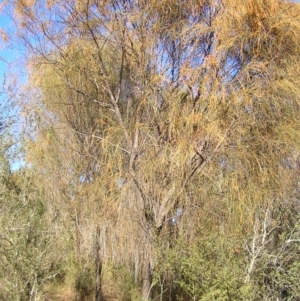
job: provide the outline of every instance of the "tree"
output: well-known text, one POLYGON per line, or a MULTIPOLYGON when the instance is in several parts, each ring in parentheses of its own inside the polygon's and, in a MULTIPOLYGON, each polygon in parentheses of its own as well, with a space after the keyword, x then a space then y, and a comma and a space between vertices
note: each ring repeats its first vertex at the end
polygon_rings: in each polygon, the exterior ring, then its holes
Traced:
POLYGON ((20 142, 21 132, 15 131, 18 114, 18 110, 10 97, 10 93, 1 96, 0 122, 1 126, 0 133, 0 256, 1 260, 0 269, 0 295, 2 300, 36 300, 43 295, 45 284, 56 277, 60 272, 53 253, 53 242, 49 242, 51 236, 48 230, 48 223, 47 216, 43 194, 37 190, 33 181, 33 176, 30 169, 22 168, 20 162, 20 142))
POLYGON ((174 248, 174 237, 181 236, 188 245, 197 235, 209 235, 210 231, 230 235, 250 236, 255 220, 255 213, 263 208, 272 210, 283 204, 288 207, 297 206, 299 141, 299 52, 298 5, 278 0, 263 2, 255 0, 231 1, 101 1, 52 1, 46 2, 13 1, 20 38, 30 51, 29 68, 31 79, 29 86, 38 89, 32 102, 37 114, 38 140, 34 140, 30 160, 36 168, 55 184, 51 187, 59 196, 61 211, 71 207, 78 237, 77 249, 82 248, 79 237, 89 242, 89 229, 95 230, 99 224, 102 234, 102 253, 115 263, 124 262, 135 272, 137 281, 141 281, 143 301, 150 298, 154 283, 152 279, 155 271, 158 245, 174 248), (40 149, 48 161, 37 160, 40 149))

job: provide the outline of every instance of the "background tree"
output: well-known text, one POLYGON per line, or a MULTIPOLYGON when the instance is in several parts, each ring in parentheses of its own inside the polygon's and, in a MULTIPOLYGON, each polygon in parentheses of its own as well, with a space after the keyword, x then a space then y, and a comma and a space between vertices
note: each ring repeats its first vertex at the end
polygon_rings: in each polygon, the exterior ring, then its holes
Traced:
POLYGON ((7 93, 3 93, 0 102, 1 106, 0 113, 0 122, 1 126, 0 133, 0 255, 1 259, 0 270, 0 295, 2 300, 38 300, 44 293, 45 286, 49 281, 53 281, 54 277, 60 274, 59 263, 56 256, 53 252, 53 246, 49 242, 50 232, 48 228, 48 213, 47 215, 43 194, 35 187, 31 170, 22 167, 20 143, 21 132, 17 130, 21 123, 17 123, 18 117, 18 107, 15 106, 15 101, 11 97, 11 91, 6 89, 7 93))

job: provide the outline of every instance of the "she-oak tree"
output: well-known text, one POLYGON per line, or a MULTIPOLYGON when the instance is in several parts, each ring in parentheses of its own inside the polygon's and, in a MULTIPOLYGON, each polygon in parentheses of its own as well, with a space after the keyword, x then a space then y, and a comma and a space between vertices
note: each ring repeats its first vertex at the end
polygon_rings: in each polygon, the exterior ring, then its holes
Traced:
POLYGON ((28 160, 39 173, 49 198, 49 206, 55 215, 57 209, 73 218, 76 232, 76 248, 78 252, 85 252, 96 228, 101 229, 99 236, 102 262, 126 263, 130 266, 137 282, 141 283, 143 301, 150 298, 155 286, 153 279, 161 246, 171 249, 179 238, 189 246, 198 235, 207 235, 211 231, 225 235, 245 235, 251 233, 255 220, 255 212, 262 209, 272 210, 280 206, 297 209, 300 119, 299 102, 299 26, 299 7, 295 4, 280 0, 261 1, 257 0, 139 1, 56 0, 48 1, 12 0, 11 4, 18 27, 18 38, 28 50, 28 69, 30 76, 26 106, 33 109, 38 134, 29 147, 28 160))

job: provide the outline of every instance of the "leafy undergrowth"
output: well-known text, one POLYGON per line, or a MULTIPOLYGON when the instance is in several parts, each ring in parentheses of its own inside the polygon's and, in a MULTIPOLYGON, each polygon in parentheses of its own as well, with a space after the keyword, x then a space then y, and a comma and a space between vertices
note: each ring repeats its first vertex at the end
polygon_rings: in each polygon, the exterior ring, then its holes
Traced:
MULTIPOLYGON (((75 289, 70 286, 66 285, 54 286, 55 285, 47 287, 46 291, 42 300, 45 301, 93 301, 95 297, 94 296, 94 295, 86 297, 83 297, 78 294, 75 289)), ((103 293, 102 300, 107 301, 118 301, 122 300, 119 295, 110 291, 108 291, 103 293)))

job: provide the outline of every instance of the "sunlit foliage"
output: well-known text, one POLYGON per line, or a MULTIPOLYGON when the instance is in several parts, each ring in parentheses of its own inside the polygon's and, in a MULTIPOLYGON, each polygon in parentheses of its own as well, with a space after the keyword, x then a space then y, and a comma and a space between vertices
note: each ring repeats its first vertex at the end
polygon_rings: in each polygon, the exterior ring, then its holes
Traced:
MULTIPOLYGON (((159 258, 185 244, 195 253, 199 245, 195 243, 201 235, 207 239, 221 235, 233 242, 257 235, 258 223, 263 223, 265 212, 272 212, 272 221, 264 221, 268 225, 285 227, 284 215, 299 208, 298 196, 300 113, 299 108, 300 82, 299 69, 300 37, 299 6, 282 0, 203 1, 155 1, 118 1, 54 0, 50 1, 12 1, 19 39, 27 49, 29 80, 25 105, 31 109, 36 135, 30 138, 27 160, 37 172, 37 180, 43 188, 54 218, 59 211, 58 224, 63 223, 73 232, 76 254, 84 257, 94 253, 96 228, 101 230, 95 241, 100 241, 101 264, 115 266, 124 265, 141 289, 141 297, 145 301, 158 291, 159 285, 154 280, 159 258)), ((254 272, 252 264, 258 256, 251 252, 249 268, 244 270, 247 285, 254 272)), ((204 260, 206 255, 199 252, 187 257, 189 267, 193 261, 204 260)), ((190 282, 178 284, 190 298, 200 297, 190 293, 190 282)), ((185 275, 189 280, 192 272, 173 269, 174 273, 185 275)), ((261 248, 267 248, 266 240, 261 239, 261 248)), ((170 283, 162 282, 161 286, 170 289, 170 283)), ((261 226, 263 231, 270 234, 270 230, 261 226)), ((227 245, 223 252, 231 252, 227 245)))

